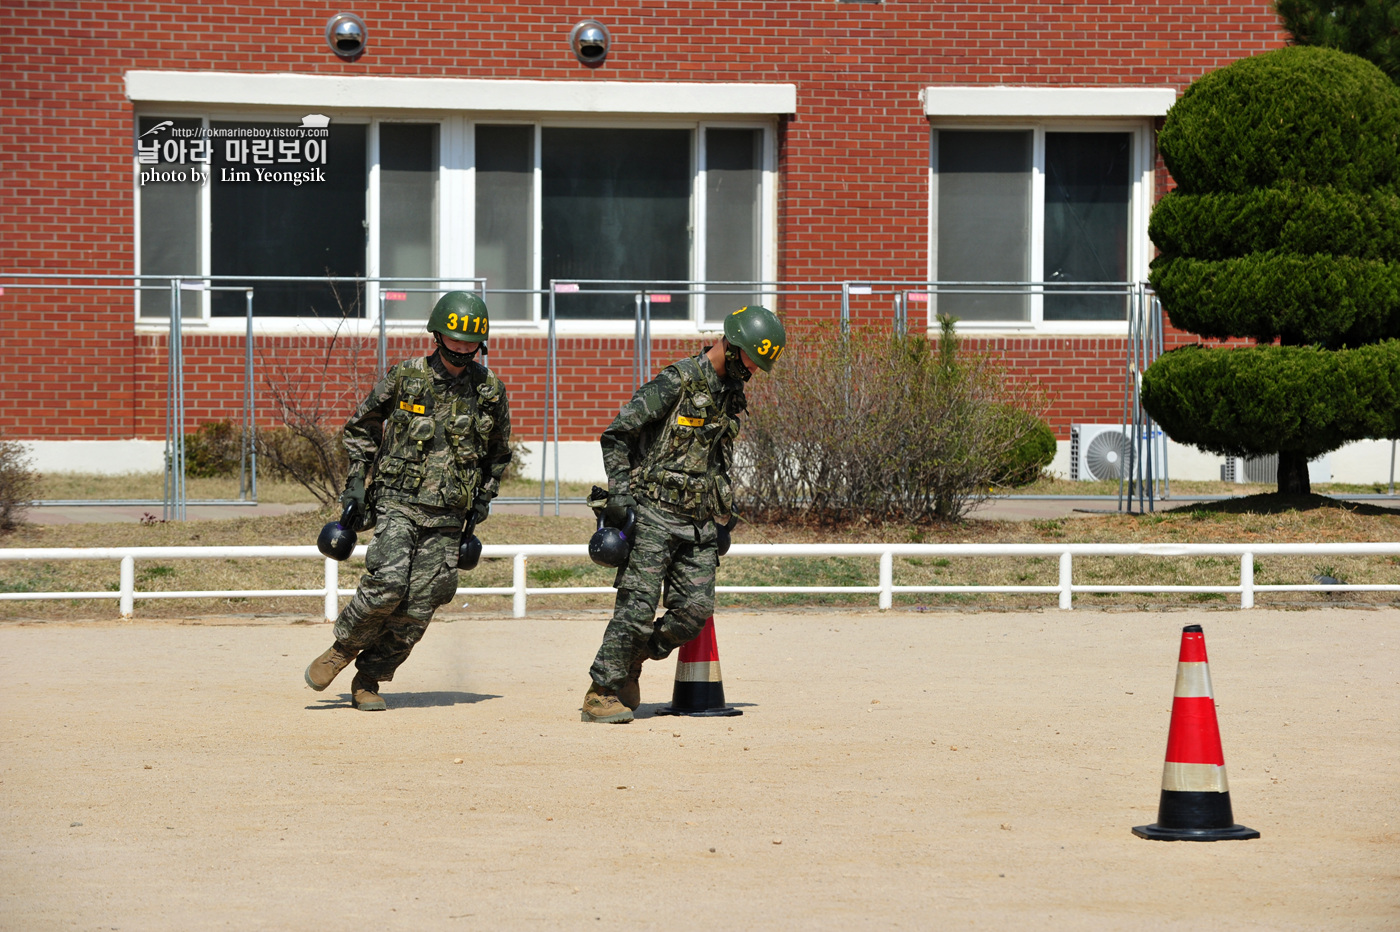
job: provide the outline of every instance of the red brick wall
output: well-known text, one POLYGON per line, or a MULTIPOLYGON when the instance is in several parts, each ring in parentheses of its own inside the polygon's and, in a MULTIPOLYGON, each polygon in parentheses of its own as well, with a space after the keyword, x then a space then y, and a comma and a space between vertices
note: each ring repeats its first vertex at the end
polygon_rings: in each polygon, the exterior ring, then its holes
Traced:
MULTIPOLYGON (((1186 84, 1206 71, 1282 44, 1270 0, 1240 0, 1227 4, 904 3, 769 2, 748 4, 662 0, 589 4, 352 3, 369 26, 369 51, 357 62, 340 61, 325 45, 323 31, 332 8, 317 4, 278 5, 115 2, 99 5, 11 0, 6 5, 6 44, 0 82, 0 273, 47 271, 121 273, 133 270, 132 107, 123 94, 122 75, 129 69, 182 69, 319 74, 594 80, 790 82, 798 86, 798 113, 780 126, 779 276, 787 280, 919 280, 926 274, 927 130, 916 92, 928 84, 1186 84), (598 18, 613 32, 613 50, 602 69, 582 68, 565 46, 569 27, 584 17, 598 18)), ((90 438, 159 437, 164 425, 163 340, 133 333, 130 297, 98 292, 36 292, 10 287, 0 299, 5 352, 0 357, 0 431, 11 438, 90 438)), ((1062 397, 1056 421, 1113 419, 1122 395, 1103 387, 1121 340, 1008 340, 1004 351, 1035 362, 1062 397)), ((630 340, 569 339, 562 348, 564 438, 593 437, 625 395, 630 376, 630 340)), ((238 413, 243 350, 238 339, 192 337, 188 346, 190 423, 238 413)), ((532 337, 499 339, 496 363, 513 387, 524 437, 538 424, 543 358, 532 337)), ((789 316, 833 317, 833 303, 792 299, 783 308, 789 316)), ((654 350, 659 363, 682 351, 669 343, 654 350)))

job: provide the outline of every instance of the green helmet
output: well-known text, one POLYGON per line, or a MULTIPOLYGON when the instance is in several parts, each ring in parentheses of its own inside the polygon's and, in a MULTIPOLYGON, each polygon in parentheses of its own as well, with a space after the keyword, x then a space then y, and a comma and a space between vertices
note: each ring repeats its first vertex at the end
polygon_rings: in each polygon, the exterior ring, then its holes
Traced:
POLYGON ((455 291, 446 294, 436 303, 430 315, 426 330, 450 339, 472 343, 480 343, 488 338, 489 320, 486 303, 477 295, 469 292, 455 291))
POLYGON ((765 372, 771 371, 773 364, 783 352, 786 344, 785 328, 777 316, 769 309, 759 306, 747 306, 736 310, 726 317, 724 325, 724 336, 731 344, 740 348, 765 372))

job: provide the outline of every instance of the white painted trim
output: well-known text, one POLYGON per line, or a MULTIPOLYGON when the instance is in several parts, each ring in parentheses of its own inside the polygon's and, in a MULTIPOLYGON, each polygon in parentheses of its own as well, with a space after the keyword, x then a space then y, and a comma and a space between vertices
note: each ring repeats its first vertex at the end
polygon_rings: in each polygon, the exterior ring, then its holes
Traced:
POLYGON ((926 117, 1162 117, 1178 97, 1176 89, 1170 86, 1104 87, 1022 87, 998 85, 994 86, 929 86, 920 90, 919 95, 926 117))
POLYGON ((237 105, 388 110, 565 113, 728 114, 783 114, 796 112, 796 84, 692 83, 595 81, 534 81, 364 76, 344 77, 322 75, 133 70, 124 73, 126 96, 135 103, 237 105))

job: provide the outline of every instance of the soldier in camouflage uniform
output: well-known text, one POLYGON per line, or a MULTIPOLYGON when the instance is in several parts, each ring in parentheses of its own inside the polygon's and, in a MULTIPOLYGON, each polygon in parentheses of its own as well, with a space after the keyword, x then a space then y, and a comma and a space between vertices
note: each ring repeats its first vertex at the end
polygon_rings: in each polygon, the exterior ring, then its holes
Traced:
POLYGON ((360 513, 377 514, 377 529, 366 553, 366 569, 356 593, 335 623, 335 643, 307 668, 304 679, 314 689, 323 691, 343 668, 358 657, 351 702, 365 712, 385 709, 378 683, 390 680, 424 633, 437 607, 450 601, 458 587, 458 550, 466 521, 470 528, 485 520, 510 457, 510 412, 504 383, 474 358, 489 334, 488 308, 478 296, 454 291, 438 301, 426 327, 434 335, 438 350, 429 357, 411 359, 389 369, 348 421, 343 435, 351 467, 342 504, 357 503, 360 513))
POLYGON ((757 367, 769 372, 786 345, 784 327, 767 308, 752 306, 734 311, 725 321, 723 338, 700 354, 673 363, 635 393, 600 438, 609 484, 604 516, 607 524, 622 528, 630 508, 636 517, 628 563, 617 571, 615 611, 590 670, 592 683, 584 698, 582 721, 620 724, 631 721, 640 701, 639 677, 645 659, 661 659, 698 634, 713 611, 717 557, 716 520, 727 520, 733 505, 729 475, 733 441, 740 428, 738 416, 746 407, 744 384, 757 367), (667 613, 655 619, 664 581, 667 613))

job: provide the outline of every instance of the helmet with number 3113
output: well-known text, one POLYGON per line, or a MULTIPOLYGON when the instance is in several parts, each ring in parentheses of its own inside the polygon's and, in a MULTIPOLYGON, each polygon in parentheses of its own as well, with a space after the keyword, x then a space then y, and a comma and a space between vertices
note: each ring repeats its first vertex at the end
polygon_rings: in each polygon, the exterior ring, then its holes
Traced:
POLYGON ((770 372, 774 364, 784 351, 786 344, 785 328, 777 316, 770 310, 761 306, 747 306, 736 310, 726 317, 724 325, 724 335, 730 344, 738 347, 765 372, 770 372))
POLYGON ((489 319, 486 303, 477 295, 469 292, 455 291, 446 294, 436 303, 430 315, 426 329, 448 339, 472 343, 479 343, 486 340, 489 334, 489 319))

